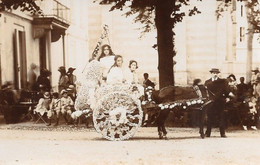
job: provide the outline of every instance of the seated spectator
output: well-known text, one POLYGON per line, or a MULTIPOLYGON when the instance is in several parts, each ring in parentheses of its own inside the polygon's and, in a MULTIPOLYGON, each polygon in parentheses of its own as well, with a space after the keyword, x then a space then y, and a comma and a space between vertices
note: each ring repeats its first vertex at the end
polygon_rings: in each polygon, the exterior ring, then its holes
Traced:
POLYGON ((61 94, 61 113, 63 116, 67 125, 68 124, 70 123, 72 119, 71 120, 71 116, 73 109, 74 102, 73 101, 71 98, 71 97, 68 96, 68 91, 67 91, 64 89, 63 89, 60 94, 61 94))
POLYGON ((43 95, 43 98, 40 98, 38 104, 37 104, 35 109, 34 112, 41 113, 39 114, 43 116, 50 108, 51 99, 50 98, 50 93, 47 91, 45 91, 43 95))
POLYGON ((72 98, 70 99, 74 100, 72 101, 75 102, 76 96, 76 87, 72 85, 68 85, 70 86, 66 89, 68 93, 68 96, 72 98))
POLYGON ((6 124, 13 123, 19 122, 18 121, 21 114, 18 112, 22 112, 17 109, 20 108, 16 106, 18 103, 18 95, 16 91, 13 86, 13 82, 9 81, 6 81, 2 86, 2 88, 0 92, 0 109, 4 115, 5 120, 6 124))
POLYGON ((256 99, 255 97, 251 97, 249 101, 248 102, 248 108, 247 115, 243 117, 246 117, 244 118, 243 119, 243 129, 246 130, 247 130, 248 126, 249 127, 254 130, 257 130, 257 126, 256 128, 258 118, 257 116, 256 103, 256 99))
POLYGON ((53 97, 50 104, 50 109, 49 109, 47 114, 49 121, 50 122, 46 125, 49 126, 51 125, 51 120, 54 115, 56 118, 56 122, 54 126, 57 126, 59 123, 59 119, 61 115, 61 102, 59 98, 59 94, 56 92, 54 92, 53 95, 53 97))
POLYGON ((18 100, 18 95, 16 91, 15 89, 14 91, 13 83, 10 81, 8 81, 3 84, 5 85, 2 85, 3 100, 5 100, 5 103, 9 105, 13 105, 17 104, 19 99, 18 100))

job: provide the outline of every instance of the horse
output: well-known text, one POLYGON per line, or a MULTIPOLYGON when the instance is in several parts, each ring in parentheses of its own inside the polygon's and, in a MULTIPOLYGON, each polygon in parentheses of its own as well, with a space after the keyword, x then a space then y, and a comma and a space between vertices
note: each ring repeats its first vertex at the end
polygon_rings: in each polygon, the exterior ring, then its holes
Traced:
MULTIPOLYGON (((226 105, 225 100, 227 98, 231 91, 230 87, 228 85, 228 79, 221 79, 217 82, 216 82, 213 89, 212 88, 208 89, 207 86, 201 85, 197 85, 184 87, 180 86, 168 86, 161 89, 152 93, 152 97, 160 109, 157 117, 157 121, 158 133, 160 139, 164 138, 167 139, 167 132, 165 128, 165 122, 168 116, 170 111, 178 109, 189 109, 193 108, 199 110, 199 129, 200 137, 203 138, 205 137, 204 128, 203 130, 205 118, 208 117, 207 126, 207 136, 209 136, 213 117, 212 114, 216 113, 220 113, 220 109, 218 108, 226 105), (222 103, 218 100, 224 100, 222 103), (219 106, 218 103, 222 104, 219 106)), ((223 123, 221 121, 221 130, 221 134, 223 132, 222 127, 223 123)), ((211 87, 211 84, 207 84, 211 87)))
POLYGON ((167 132, 165 128, 165 122, 170 112, 179 109, 189 109, 191 108, 196 109, 200 111, 199 116, 200 116, 199 120, 200 130, 199 132, 202 138, 204 138, 204 133, 203 128, 206 111, 207 107, 211 102, 208 98, 208 93, 207 88, 203 85, 200 85, 196 86, 189 86, 185 87, 177 86, 169 86, 165 87, 160 90, 153 90, 151 93, 152 100, 158 105, 156 121, 157 125, 159 138, 162 139, 164 138, 167 139, 167 132))

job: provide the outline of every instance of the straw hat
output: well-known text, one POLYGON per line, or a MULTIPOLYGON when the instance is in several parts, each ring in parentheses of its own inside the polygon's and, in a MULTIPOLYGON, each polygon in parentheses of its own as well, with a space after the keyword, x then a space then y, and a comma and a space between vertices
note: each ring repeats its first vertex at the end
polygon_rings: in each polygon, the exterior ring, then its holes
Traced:
POLYGON ((220 73, 220 70, 217 68, 213 68, 208 72, 213 73, 220 73))

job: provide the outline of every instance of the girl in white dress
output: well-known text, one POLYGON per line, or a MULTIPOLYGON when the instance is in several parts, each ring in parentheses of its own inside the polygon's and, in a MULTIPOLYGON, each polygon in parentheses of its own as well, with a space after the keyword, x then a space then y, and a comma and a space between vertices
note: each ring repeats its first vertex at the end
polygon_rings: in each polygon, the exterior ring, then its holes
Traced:
POLYGON ((102 46, 101 50, 101 54, 98 59, 102 65, 103 69, 103 80, 106 80, 107 75, 108 71, 114 63, 114 58, 115 56, 113 52, 112 51, 111 47, 108 45, 106 44, 102 46))
POLYGON ((138 77, 136 71, 136 70, 138 67, 137 61, 133 60, 130 60, 129 63, 129 68, 125 73, 125 75, 126 83, 133 84, 137 84, 138 82, 138 77))
POLYGON ((123 72, 122 67, 123 59, 121 55, 116 55, 114 59, 114 63, 110 69, 109 70, 107 76, 107 84, 114 84, 123 83, 125 81, 123 72))

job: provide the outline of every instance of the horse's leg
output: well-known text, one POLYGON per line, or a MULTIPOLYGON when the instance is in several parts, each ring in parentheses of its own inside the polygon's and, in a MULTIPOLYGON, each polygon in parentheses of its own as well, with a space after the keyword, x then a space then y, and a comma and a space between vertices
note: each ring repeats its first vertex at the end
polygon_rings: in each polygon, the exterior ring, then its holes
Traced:
POLYGON ((163 134, 163 138, 166 140, 168 140, 167 135, 166 137, 167 133, 164 123, 163 122, 162 130, 163 134))
POLYGON ((158 125, 157 129, 158 127, 158 133, 159 139, 162 139, 163 137, 162 131, 162 127, 158 125))
POLYGON ((157 119, 158 130, 158 134, 160 139, 164 138, 167 139, 166 134, 167 136, 167 134, 164 124, 167 118, 170 111, 168 110, 170 109, 164 109, 166 110, 161 110, 159 115, 157 119))
POLYGON ((213 123, 214 117, 214 111, 211 106, 210 109, 208 109, 207 113, 208 117, 207 124, 206 137, 210 137, 211 135, 212 121, 213 123))
POLYGON ((199 113, 199 129, 200 127, 199 132, 201 137, 203 140, 205 136, 204 129, 204 124, 206 113, 206 108, 204 107, 203 106, 199 113))

